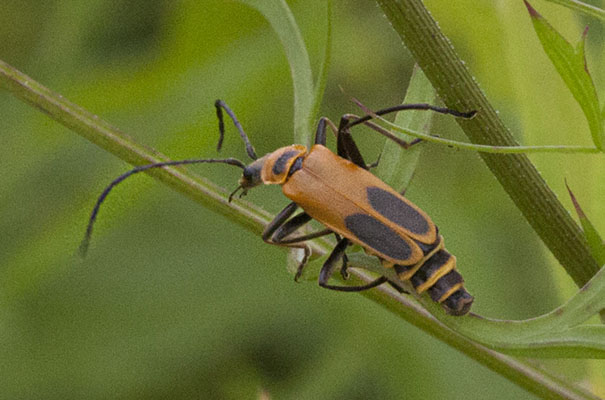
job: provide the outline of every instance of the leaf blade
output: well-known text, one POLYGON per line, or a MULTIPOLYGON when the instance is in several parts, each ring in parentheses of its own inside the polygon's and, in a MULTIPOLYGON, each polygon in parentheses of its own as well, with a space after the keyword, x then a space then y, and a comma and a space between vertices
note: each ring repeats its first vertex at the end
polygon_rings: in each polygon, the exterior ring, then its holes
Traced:
MULTIPOLYGON (((386 140, 381 155, 379 164, 375 172, 379 178, 397 190, 403 190, 408 186, 412 178, 422 150, 422 146, 414 146, 406 150, 391 140, 386 140)), ((420 68, 416 65, 412 74, 405 98, 403 103, 434 103, 436 98, 435 90, 420 68)), ((396 124, 406 128, 424 133, 429 133, 433 114, 429 112, 399 112, 394 120, 396 124)), ((409 142, 415 138, 403 133, 393 132, 400 138, 409 142)))
POLYGON ((525 0, 524 0, 533 24, 536 33, 545 52, 577 102, 581 107, 589 126, 594 144, 597 148, 602 149, 604 140, 603 135, 603 127, 599 102, 594 84, 587 67, 585 56, 585 41, 587 33, 587 28, 583 32, 582 37, 575 48, 560 34, 525 0))
POLYGON ((294 139, 296 143, 309 145, 311 134, 311 121, 314 117, 313 112, 316 93, 312 77, 311 65, 308 53, 300 31, 292 13, 287 4, 284 0, 274 1, 246 0, 237 0, 255 9, 265 17, 281 41, 289 64, 293 83, 294 95, 294 139))
POLYGON ((581 224, 585 236, 592 253, 595 258, 600 265, 605 265, 605 244, 597 230, 585 214, 575 196, 566 182, 565 183, 569 194, 581 224))

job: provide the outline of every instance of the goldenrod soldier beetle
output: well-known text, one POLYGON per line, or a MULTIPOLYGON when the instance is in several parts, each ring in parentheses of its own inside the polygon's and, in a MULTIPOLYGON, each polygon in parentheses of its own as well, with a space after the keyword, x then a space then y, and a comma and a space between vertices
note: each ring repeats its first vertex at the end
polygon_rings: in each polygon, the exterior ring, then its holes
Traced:
MULTIPOLYGON (((474 298, 464 289, 462 276, 456 271, 456 258, 445 250, 442 236, 426 213, 371 173, 350 133, 350 128, 363 124, 406 148, 419 142, 418 138, 408 143, 372 122, 372 115, 360 117, 350 114, 342 116, 338 129, 327 117, 320 118, 316 131, 314 145, 309 149, 301 145, 292 145, 280 148, 259 158, 234 113, 223 101, 217 99, 215 103, 220 133, 217 150, 221 148, 224 136, 223 110, 228 114, 240 134, 252 163, 248 165, 234 158, 218 159, 198 159, 162 162, 137 167, 123 174, 110 183, 99 197, 90 217, 81 249, 85 254, 99 209, 111 189, 131 175, 154 168, 179 165, 205 163, 222 163, 236 166, 244 170, 238 186, 229 196, 229 202, 241 188, 240 198, 250 189, 261 184, 280 184, 285 196, 292 200, 266 227, 262 235, 263 240, 269 244, 304 249, 304 255, 295 277, 299 278, 310 254, 306 241, 330 234, 336 235, 337 244, 322 267, 319 276, 319 285, 328 289, 351 292, 362 291, 387 283, 403 293, 403 288, 383 276, 363 286, 338 286, 327 283, 341 260, 341 274, 346 277, 346 248, 352 244, 358 244, 369 254, 377 256, 385 268, 393 268, 400 279, 408 281, 418 294, 428 292, 433 301, 440 303, 448 314, 463 315, 469 311, 474 298), (295 232, 314 218, 327 228, 313 233, 291 237, 295 232), (337 136, 337 155, 326 147, 326 130, 329 125, 337 136), (293 216, 299 206, 303 211, 293 216)), ((404 104, 373 112, 375 116, 406 110, 428 110, 463 118, 472 118, 476 112, 465 113, 426 104, 404 104)))

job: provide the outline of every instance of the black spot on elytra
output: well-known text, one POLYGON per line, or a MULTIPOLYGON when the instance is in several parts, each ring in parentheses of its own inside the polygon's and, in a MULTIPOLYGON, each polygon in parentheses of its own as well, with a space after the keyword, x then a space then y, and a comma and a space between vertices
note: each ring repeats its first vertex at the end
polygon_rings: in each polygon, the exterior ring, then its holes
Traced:
POLYGON ((373 208, 379 213, 394 223, 408 230, 413 233, 421 235, 428 233, 430 227, 428 222, 418 211, 395 195, 377 187, 372 186, 367 188, 367 194, 368 200, 373 208))
POLYGON ((345 226, 363 243, 368 247, 396 260, 408 260, 412 254, 412 249, 409 244, 390 228, 371 216, 364 214, 354 214, 345 218, 345 226))

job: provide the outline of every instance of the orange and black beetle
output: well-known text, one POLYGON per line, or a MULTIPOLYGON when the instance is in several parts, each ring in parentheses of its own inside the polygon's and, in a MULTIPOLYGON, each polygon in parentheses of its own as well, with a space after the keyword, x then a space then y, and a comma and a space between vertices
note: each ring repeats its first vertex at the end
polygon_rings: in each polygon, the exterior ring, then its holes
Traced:
MULTIPOLYGON (((217 100, 215 104, 219 123, 220 138, 217 148, 221 147, 224 135, 223 110, 231 117, 245 144, 247 153, 254 161, 247 166, 234 158, 169 161, 137 167, 114 180, 101 194, 91 215, 81 250, 86 250, 100 205, 113 187, 135 173, 164 166, 204 163, 224 163, 237 166, 243 169, 238 188, 230 195, 229 201, 240 188, 243 196, 249 189, 262 184, 280 184, 285 196, 292 200, 266 227, 262 236, 264 241, 271 244, 305 249, 305 254, 295 278, 301 274, 310 252, 304 241, 334 233, 338 242, 320 271, 319 286, 340 291, 363 291, 387 282, 400 291, 404 290, 384 276, 364 286, 335 286, 327 282, 342 260, 341 272, 346 275, 346 248, 351 244, 358 244, 369 254, 377 256, 385 268, 394 268, 400 279, 409 281, 418 294, 426 292, 451 315, 465 315, 469 310, 474 299, 464 288, 463 279, 456 269, 456 258, 445 250, 442 237, 428 215, 371 173, 350 134, 350 128, 359 124, 364 124, 406 148, 420 140, 408 143, 371 122, 372 116, 357 117, 349 114, 342 117, 338 128, 326 118, 320 119, 316 132, 314 145, 309 149, 301 145, 286 146, 259 158, 235 115, 223 101, 217 100), (324 225, 326 229, 314 233, 293 237, 293 233, 313 219, 324 225), (326 126, 333 130, 337 137, 337 155, 326 147, 326 126), (304 210, 293 216, 298 206, 304 210)), ((374 112, 379 115, 405 110, 429 110, 470 119, 475 113, 463 113, 426 104, 405 104, 374 112)))

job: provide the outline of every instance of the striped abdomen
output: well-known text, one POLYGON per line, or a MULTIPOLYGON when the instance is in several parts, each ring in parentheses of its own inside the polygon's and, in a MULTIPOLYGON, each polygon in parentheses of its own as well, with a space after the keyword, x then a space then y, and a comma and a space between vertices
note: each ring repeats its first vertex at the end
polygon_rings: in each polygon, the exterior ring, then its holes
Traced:
POLYGON ((443 238, 439 235, 435 243, 429 246, 418 243, 426 256, 420 262, 414 265, 393 265, 400 279, 409 280, 418 294, 428 292, 432 300, 441 304, 450 315, 464 315, 469 311, 474 298, 466 290, 463 285, 464 281, 462 277, 456 270, 456 258, 443 247, 443 238))

